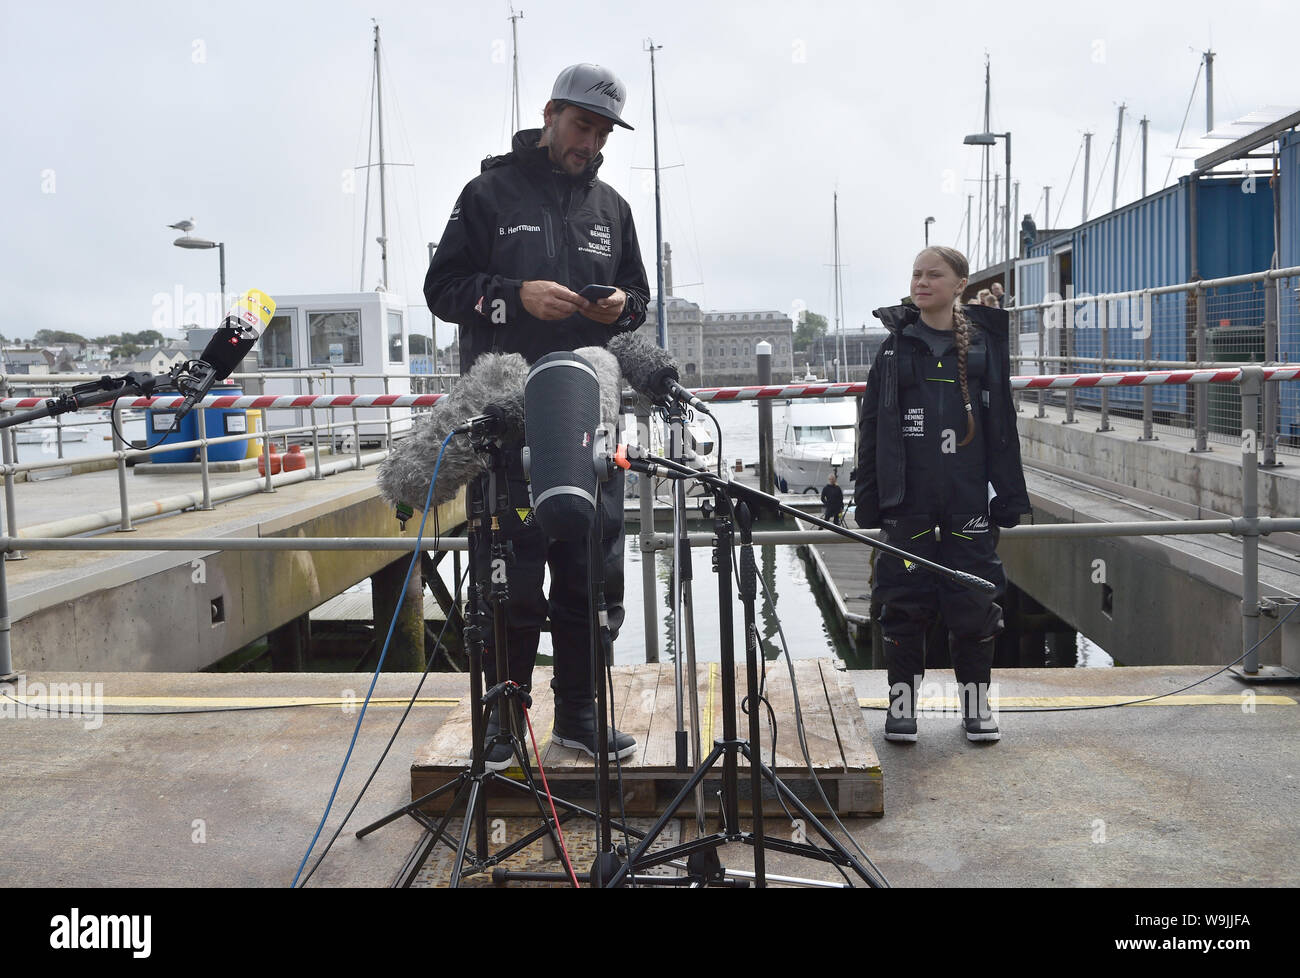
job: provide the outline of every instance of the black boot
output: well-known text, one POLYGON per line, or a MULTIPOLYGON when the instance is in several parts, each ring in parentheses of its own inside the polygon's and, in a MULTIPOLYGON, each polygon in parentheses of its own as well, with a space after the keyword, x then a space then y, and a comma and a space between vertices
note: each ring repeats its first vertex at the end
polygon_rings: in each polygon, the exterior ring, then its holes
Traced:
POLYGON ((963 715, 963 724, 967 739, 973 742, 1000 740, 1000 731, 988 702, 995 637, 990 637, 982 640, 962 639, 950 634, 950 645, 955 676, 958 683, 963 715))
POLYGON ((915 636, 900 640, 885 636, 885 651, 888 679, 890 685, 888 709, 885 724, 885 739, 894 742, 915 742, 918 738, 916 714, 917 688, 924 674, 924 636, 915 636))
MULTIPOLYGON (((589 696, 581 697, 567 696, 553 684, 555 708, 552 739, 561 745, 581 749, 595 759, 597 740, 597 721, 595 700, 589 696)), ((608 760, 624 759, 635 752, 638 743, 634 738, 615 729, 612 724, 607 724, 608 760)))
MULTIPOLYGON (((507 697, 501 695, 490 709, 487 720, 484 741, 486 771, 501 771, 514 764, 514 755, 509 736, 509 729, 503 732, 500 720, 502 704, 507 703, 507 697)), ((537 636, 517 635, 512 633, 508 640, 510 677, 526 692, 530 690, 537 645, 537 636)), ((483 666, 485 692, 496 685, 496 665, 494 652, 485 648, 483 666)), ((529 746, 525 739, 526 727, 522 727, 514 732, 524 751, 529 751, 529 746)), ((507 707, 508 715, 519 709, 514 703, 507 707)))

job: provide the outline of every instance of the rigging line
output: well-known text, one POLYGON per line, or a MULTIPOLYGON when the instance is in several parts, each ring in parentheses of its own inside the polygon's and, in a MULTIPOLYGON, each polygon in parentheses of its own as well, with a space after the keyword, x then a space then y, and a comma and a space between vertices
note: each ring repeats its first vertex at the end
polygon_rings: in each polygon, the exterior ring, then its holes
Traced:
MULTIPOLYGON (((1089 214, 1094 213, 1093 208, 1097 198, 1104 184, 1104 180, 1098 179, 1096 188, 1093 197, 1089 203, 1089 214)), ((1107 155, 1098 171, 1099 177, 1103 174, 1115 145, 1114 137, 1109 145, 1107 155)))
POLYGON ((415 230, 417 237, 414 249, 404 235, 409 235, 410 223, 401 221, 402 208, 395 209, 399 231, 398 237, 399 243, 403 245, 398 261, 403 283, 402 296, 409 295, 412 281, 406 264, 412 254, 419 254, 424 238, 422 226, 421 209, 418 193, 418 182, 415 177, 415 153, 411 144, 396 86, 391 78, 391 72, 384 67, 384 75, 387 80, 393 103, 397 121, 397 128, 409 160, 411 185, 412 194, 415 202, 415 230))
POLYGON ((1060 216, 1068 196, 1068 192, 1072 184, 1073 177, 1077 170, 1077 166, 1083 150, 1083 142, 1081 139, 1069 177, 1061 195, 1061 199, 1055 219, 1052 223, 1052 227, 1059 227, 1060 216))
POLYGON ((371 172, 370 162, 373 150, 375 95, 375 84, 377 77, 377 66, 372 66, 371 74, 372 84, 369 102, 370 115, 367 130, 367 146, 366 187, 363 205, 363 225, 361 247, 359 286, 358 291, 365 292, 365 267, 367 247, 371 172))
POLYGON ((698 231, 698 225, 695 216, 687 169, 684 160, 683 144, 675 125, 675 121, 672 115, 670 102, 665 98, 665 108, 677 147, 679 156, 683 161, 682 167, 692 236, 695 249, 695 257, 698 276, 701 286, 701 306, 707 306, 707 293, 703 285, 707 278, 703 269, 702 251, 699 244, 698 231))
MULTIPOLYGON (((350 270, 357 262, 356 247, 357 243, 356 230, 356 201, 355 186, 350 196, 352 201, 350 206, 352 220, 349 238, 350 243, 347 266, 350 270)), ((353 159, 359 158, 363 130, 359 130, 354 152, 353 159)), ((368 104, 373 105, 373 65, 371 71, 372 88, 368 104)), ((352 272, 348 271, 344 278, 346 282, 351 276, 352 272)), ((355 180, 356 169, 355 165, 352 169, 352 176, 355 180)))
MULTIPOLYGON (((1199 81, 1204 64, 1204 58, 1202 55, 1192 87, 1188 102, 1175 145, 1175 151, 1180 145, 1192 104, 1199 86, 1199 81)), ((1169 165, 1161 189, 1167 186, 1174 162, 1174 158, 1171 154, 1169 165)))
MULTIPOLYGON (((1126 177, 1128 170, 1139 147, 1140 143, 1140 134, 1131 140, 1130 151, 1120 175, 1119 183, 1122 186, 1126 177)), ((1133 128, 1141 128, 1135 119, 1133 124, 1133 128)))

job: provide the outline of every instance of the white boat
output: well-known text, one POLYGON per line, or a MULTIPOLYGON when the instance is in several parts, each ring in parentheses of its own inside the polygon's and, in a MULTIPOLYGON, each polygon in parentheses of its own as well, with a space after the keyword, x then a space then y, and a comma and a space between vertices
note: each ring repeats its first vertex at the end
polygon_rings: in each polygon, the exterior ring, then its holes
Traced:
POLYGON ((833 472, 842 489, 856 457, 857 420, 855 398, 802 398, 785 402, 783 430, 775 440, 775 467, 778 487, 781 492, 819 494, 833 472))
MULTIPOLYGON (((56 444, 59 438, 56 421, 52 418, 48 417, 17 426, 15 434, 17 444, 56 444)), ((61 437, 63 442, 72 442, 85 441, 90 433, 89 428, 66 425, 61 425, 62 431, 61 437)))

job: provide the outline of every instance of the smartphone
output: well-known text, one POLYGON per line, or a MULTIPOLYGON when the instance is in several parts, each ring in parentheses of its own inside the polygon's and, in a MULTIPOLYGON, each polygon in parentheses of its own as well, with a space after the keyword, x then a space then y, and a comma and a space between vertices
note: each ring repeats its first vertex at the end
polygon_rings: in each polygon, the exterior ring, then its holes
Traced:
POLYGON ((595 301, 610 297, 616 291, 616 287, 596 284, 590 284, 579 290, 578 294, 589 301, 595 301))

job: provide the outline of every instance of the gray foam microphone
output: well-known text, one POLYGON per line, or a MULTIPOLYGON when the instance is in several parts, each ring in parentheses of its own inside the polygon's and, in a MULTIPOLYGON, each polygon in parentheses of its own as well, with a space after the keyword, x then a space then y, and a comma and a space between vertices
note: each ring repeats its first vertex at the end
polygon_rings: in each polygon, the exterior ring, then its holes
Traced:
POLYGON ((698 398, 679 384, 680 374, 676 363, 666 351, 634 333, 625 333, 612 338, 607 347, 615 357, 626 381, 636 391, 661 404, 670 398, 687 403, 694 409, 711 415, 709 408, 698 398))

